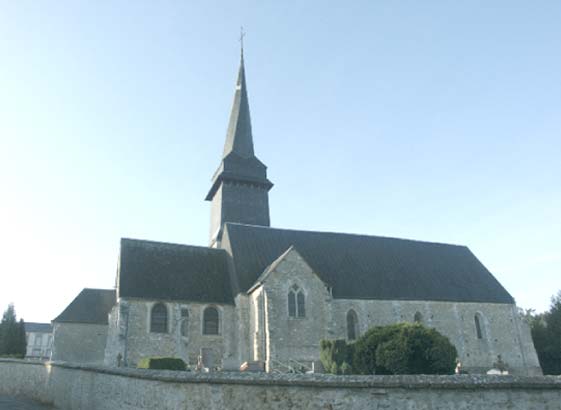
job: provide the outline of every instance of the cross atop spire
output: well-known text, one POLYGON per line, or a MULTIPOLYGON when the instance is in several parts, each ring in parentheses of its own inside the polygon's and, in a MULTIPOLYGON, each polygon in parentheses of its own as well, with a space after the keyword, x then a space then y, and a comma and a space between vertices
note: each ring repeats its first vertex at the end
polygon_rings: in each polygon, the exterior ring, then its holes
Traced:
POLYGON ((244 38, 246 34, 243 29, 243 26, 241 26, 240 29, 240 36, 239 40, 241 45, 241 56, 243 60, 243 51, 244 43, 243 45, 244 38))

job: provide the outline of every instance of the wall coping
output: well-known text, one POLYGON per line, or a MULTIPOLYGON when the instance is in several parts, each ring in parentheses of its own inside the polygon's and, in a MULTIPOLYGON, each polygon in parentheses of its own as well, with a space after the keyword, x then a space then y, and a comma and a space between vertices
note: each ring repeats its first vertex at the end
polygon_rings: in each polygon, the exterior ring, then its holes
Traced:
POLYGON ((208 373, 167 371, 129 368, 119 368, 64 362, 48 362, 29 360, 7 359, 0 358, 0 363, 39 366, 78 370, 89 372, 171 383, 194 383, 283 386, 319 387, 334 388, 340 387, 357 388, 392 389, 454 389, 458 390, 499 389, 519 390, 524 389, 561 390, 561 376, 469 375, 351 375, 347 376, 320 374, 281 374, 241 372, 222 372, 208 373))

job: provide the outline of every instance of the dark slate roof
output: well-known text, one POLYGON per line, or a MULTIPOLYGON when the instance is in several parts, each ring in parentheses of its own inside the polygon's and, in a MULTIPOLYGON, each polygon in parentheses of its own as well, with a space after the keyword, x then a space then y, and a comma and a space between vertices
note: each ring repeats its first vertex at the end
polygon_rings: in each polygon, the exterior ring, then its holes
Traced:
POLYGON ((116 302, 116 294, 115 290, 84 288, 78 295, 53 322, 66 323, 108 324, 108 313, 116 302))
POLYGON ((222 181, 234 181, 255 184, 269 190, 273 185, 267 178, 266 166, 254 155, 254 151, 250 113, 245 76, 243 53, 241 58, 233 104, 231 111, 222 160, 212 179, 212 185, 205 199, 211 201, 222 181))
POLYGON ((267 167, 256 157, 246 158, 239 155, 234 152, 232 152, 222 159, 222 161, 214 175, 212 181, 212 185, 205 199, 211 201, 219 186, 222 181, 238 181, 257 185, 269 190, 273 187, 273 183, 267 179, 267 167))
POLYGON ((52 333, 52 325, 49 323, 24 322, 25 332, 47 333, 52 333))
POLYGON ((242 53, 233 104, 230 117, 224 149, 223 157, 226 157, 229 153, 234 152, 243 157, 249 158, 254 156, 254 151, 249 107, 246 82, 245 77, 245 70, 243 57, 242 53))
POLYGON ((228 256, 225 250, 220 249, 129 239, 121 239, 119 274, 119 296, 139 298, 173 300, 183 300, 192 302, 233 304, 232 288, 230 284, 230 273, 228 269, 228 256))
POLYGON ((506 303, 514 303, 513 298, 471 252, 467 247, 461 246, 383 237, 336 233, 289 230, 247 225, 226 223, 224 245, 232 252, 240 292, 249 290, 266 268, 291 246, 295 247, 312 269, 332 289, 334 298, 384 299, 389 300, 419 300, 506 303))

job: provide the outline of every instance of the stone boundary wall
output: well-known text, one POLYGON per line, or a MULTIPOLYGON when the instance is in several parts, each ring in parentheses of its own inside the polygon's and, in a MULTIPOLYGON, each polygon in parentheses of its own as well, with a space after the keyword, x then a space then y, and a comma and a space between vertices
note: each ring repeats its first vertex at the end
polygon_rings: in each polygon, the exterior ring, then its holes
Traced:
POLYGON ((324 410, 347 409, 489 409, 512 409, 561 410, 561 377, 496 376, 478 375, 444 376, 352 376, 245 373, 217 373, 211 374, 114 368, 57 362, 48 363, 5 359, 0 359, 0 394, 21 396, 53 404, 59 409, 99 410, 174 409, 275 409, 320 409, 324 410))

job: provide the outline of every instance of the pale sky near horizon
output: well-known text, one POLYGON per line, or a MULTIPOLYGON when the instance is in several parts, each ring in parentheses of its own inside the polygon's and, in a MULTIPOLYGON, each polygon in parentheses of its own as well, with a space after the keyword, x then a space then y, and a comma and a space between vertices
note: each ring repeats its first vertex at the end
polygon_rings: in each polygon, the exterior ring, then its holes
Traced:
POLYGON ((60 1, 0 0, 0 310, 13 301, 18 315, 28 321, 49 321, 60 313, 84 287, 111 288, 114 284, 120 237, 128 237, 200 245, 208 242, 210 207, 204 200, 222 151, 239 61, 239 29, 245 27, 245 61, 256 154, 268 167, 269 177, 275 184, 269 196, 273 227, 369 234, 467 245, 523 308, 548 309, 550 298, 561 286, 561 2, 511 0, 455 2, 433 1, 237 1, 60 1))

